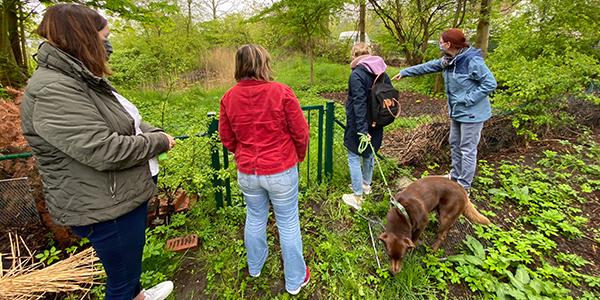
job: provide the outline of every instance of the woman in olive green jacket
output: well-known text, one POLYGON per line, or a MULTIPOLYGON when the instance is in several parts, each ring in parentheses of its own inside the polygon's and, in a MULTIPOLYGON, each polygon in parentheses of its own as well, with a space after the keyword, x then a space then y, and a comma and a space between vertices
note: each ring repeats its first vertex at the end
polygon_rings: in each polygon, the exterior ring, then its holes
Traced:
POLYGON ((109 32, 107 21, 96 12, 86 7, 72 4, 57 4, 48 8, 37 32, 48 41, 41 44, 36 55, 38 66, 26 88, 21 107, 23 133, 31 148, 40 172, 45 191, 46 201, 53 223, 63 226, 72 226, 73 232, 90 240, 104 266, 107 276, 106 299, 164 299, 172 291, 173 283, 167 282, 143 292, 140 285, 141 265, 145 236, 147 201, 158 192, 150 173, 149 159, 168 151, 176 144, 171 136, 143 122, 135 106, 118 93, 104 76, 111 73, 106 64, 112 49, 107 39, 109 32))

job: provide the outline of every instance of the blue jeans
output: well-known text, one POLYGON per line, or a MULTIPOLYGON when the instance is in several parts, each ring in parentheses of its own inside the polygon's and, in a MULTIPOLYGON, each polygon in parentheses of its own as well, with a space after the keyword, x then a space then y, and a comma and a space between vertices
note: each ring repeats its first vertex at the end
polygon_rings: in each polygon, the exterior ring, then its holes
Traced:
POLYGON ((141 289, 140 282, 140 278, 142 271, 142 259, 145 242, 145 234, 147 214, 147 201, 134 210, 114 220, 99 223, 85 226, 72 226, 71 228, 74 233, 81 237, 88 238, 101 261, 105 270, 107 277, 105 300, 131 300, 139 294, 141 289))
POLYGON ((298 211, 298 170, 295 166, 285 171, 271 175, 251 175, 238 172, 238 180, 245 198, 247 209, 244 240, 247 251, 248 268, 251 275, 255 275, 261 272, 268 255, 268 248, 266 236, 266 228, 269 212, 269 199, 272 203, 280 238, 280 244, 283 258, 286 290, 297 290, 304 281, 306 276, 306 266, 303 256, 303 250, 298 211))
POLYGON ((451 177, 464 187, 467 191, 471 187, 477 165, 477 147, 481 137, 481 133, 484 122, 474 123, 464 123, 451 120, 451 125, 450 130, 449 141, 451 148, 452 164, 452 168, 450 173, 451 177))
POLYGON ((363 195, 362 183, 369 185, 372 183, 372 178, 374 163, 374 157, 372 153, 368 158, 362 158, 362 171, 361 168, 361 156, 351 151, 348 151, 348 164, 350 172, 351 178, 352 187, 355 194, 359 196, 363 195))

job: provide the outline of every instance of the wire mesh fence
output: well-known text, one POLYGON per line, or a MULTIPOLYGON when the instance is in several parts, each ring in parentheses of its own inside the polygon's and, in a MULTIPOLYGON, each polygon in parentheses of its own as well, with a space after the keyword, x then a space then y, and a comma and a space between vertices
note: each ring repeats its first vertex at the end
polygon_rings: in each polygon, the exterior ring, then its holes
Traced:
MULTIPOLYGON (((69 228, 54 225, 51 220, 45 201, 42 182, 34 159, 31 155, 28 146, 20 147, 11 146, 4 148, 0 148, 0 156, 6 159, 0 160, 0 180, 7 182, 11 182, 19 179, 21 194, 11 190, 7 191, 0 191, 0 215, 3 215, 10 220, 11 225, 2 223, 2 226, 27 226, 42 221, 59 244, 64 245, 68 245, 74 236, 69 228), (14 219, 8 215, 20 216, 14 219), (21 207, 13 206, 17 202, 21 207), (20 217, 27 215, 27 219, 20 217)), ((13 186, 16 183, 8 183, 13 186)))
POLYGON ((0 180, 0 225, 5 226, 20 226, 25 224, 39 222, 40 220, 27 178, 23 177, 24 178, 17 178, 0 180))
POLYGON ((343 143, 344 139, 345 127, 345 120, 342 121, 338 120, 343 113, 345 119, 345 115, 343 110, 336 103, 335 108, 336 110, 334 128, 334 135, 333 133, 334 141, 332 150, 333 166, 333 172, 332 176, 335 178, 347 178, 349 183, 349 172, 347 160, 348 156, 347 153, 347 149, 343 143))

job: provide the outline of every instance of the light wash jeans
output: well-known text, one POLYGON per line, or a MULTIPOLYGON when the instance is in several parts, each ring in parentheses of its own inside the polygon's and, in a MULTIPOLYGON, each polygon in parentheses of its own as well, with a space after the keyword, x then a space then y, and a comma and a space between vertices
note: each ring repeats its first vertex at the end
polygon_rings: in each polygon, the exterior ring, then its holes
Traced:
POLYGON ((372 178, 374 163, 374 157, 372 153, 368 158, 362 158, 362 171, 361 168, 361 156, 352 152, 353 151, 348 151, 348 164, 350 172, 351 178, 352 187, 355 195, 362 196, 363 192, 362 183, 369 185, 372 183, 372 178))
POLYGON ((283 258, 286 289, 289 291, 298 289, 306 278, 306 266, 303 256, 303 250, 298 211, 298 170, 296 166, 285 171, 271 175, 251 175, 238 172, 238 180, 245 198, 247 209, 244 240, 247 251, 248 268, 251 275, 255 275, 261 272, 268 255, 268 248, 266 236, 266 228, 269 212, 269 199, 272 203, 280 238, 280 244, 283 258))
POLYGON ((452 120, 450 129, 449 142, 451 147, 452 167, 450 174, 452 178, 460 184, 467 190, 471 187, 475 173, 477 164, 477 147, 479 143, 484 122, 474 123, 465 123, 452 120))

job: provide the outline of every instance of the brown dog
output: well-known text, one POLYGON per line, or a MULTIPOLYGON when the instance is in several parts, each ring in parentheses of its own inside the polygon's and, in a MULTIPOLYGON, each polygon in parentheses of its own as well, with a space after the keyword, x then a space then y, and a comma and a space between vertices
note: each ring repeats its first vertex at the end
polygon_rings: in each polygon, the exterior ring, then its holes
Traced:
POLYGON ((426 227, 429 220, 429 212, 437 209, 440 225, 437 240, 432 246, 433 252, 437 251, 446 238, 448 232, 462 213, 471 223, 489 225, 490 221, 473 207, 463 186, 445 177, 432 176, 420 179, 408 185, 405 189, 394 196, 394 200, 402 205, 398 206, 392 205, 387 215, 386 231, 377 238, 384 242, 390 259, 390 269, 394 275, 401 271, 402 261, 409 249, 414 248, 418 238, 426 227), (406 214, 400 210, 404 207, 406 214), (407 220, 406 213, 409 217, 407 220))

